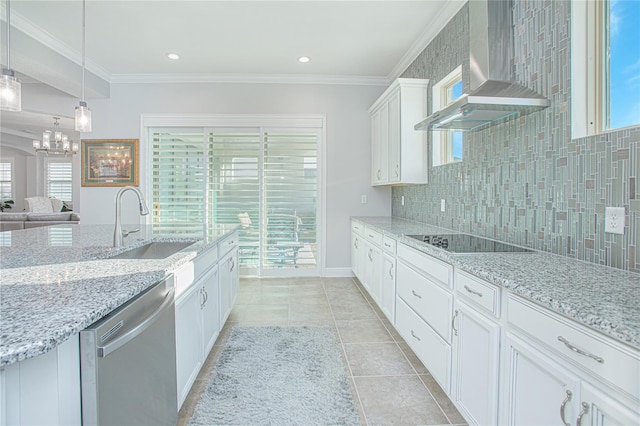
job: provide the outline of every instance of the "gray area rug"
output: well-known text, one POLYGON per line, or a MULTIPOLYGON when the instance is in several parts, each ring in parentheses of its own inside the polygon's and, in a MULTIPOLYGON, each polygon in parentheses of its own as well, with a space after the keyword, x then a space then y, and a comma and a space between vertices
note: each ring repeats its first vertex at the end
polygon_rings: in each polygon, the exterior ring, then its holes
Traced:
POLYGON ((333 330, 328 327, 244 327, 236 326, 232 330, 228 340, 220 355, 206 389, 189 422, 190 425, 359 425, 360 422, 344 369, 338 344, 333 330))

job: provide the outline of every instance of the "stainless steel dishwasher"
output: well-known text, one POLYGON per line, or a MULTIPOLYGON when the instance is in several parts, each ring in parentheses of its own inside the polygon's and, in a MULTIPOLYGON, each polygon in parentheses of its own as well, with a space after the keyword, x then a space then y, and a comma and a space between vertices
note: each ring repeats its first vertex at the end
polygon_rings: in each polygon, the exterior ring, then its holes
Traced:
POLYGON ((177 421, 177 396, 175 339, 174 279, 171 275, 80 333, 82 408, 83 425, 175 425, 177 421))

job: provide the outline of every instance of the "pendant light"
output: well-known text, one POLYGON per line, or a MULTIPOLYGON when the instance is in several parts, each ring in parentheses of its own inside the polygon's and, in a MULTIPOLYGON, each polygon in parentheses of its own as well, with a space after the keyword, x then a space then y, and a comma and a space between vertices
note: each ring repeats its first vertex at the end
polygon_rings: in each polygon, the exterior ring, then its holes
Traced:
POLYGON ((6 0, 6 45, 7 57, 6 68, 2 68, 2 74, 0 77, 0 110, 9 111, 21 111, 21 84, 19 80, 15 78, 14 72, 10 66, 10 0, 6 0))
POLYGON ((92 127, 91 110, 89 109, 85 100, 85 30, 86 26, 85 21, 85 0, 83 0, 82 5, 82 85, 81 100, 75 110, 75 130, 81 132, 92 132, 92 127))

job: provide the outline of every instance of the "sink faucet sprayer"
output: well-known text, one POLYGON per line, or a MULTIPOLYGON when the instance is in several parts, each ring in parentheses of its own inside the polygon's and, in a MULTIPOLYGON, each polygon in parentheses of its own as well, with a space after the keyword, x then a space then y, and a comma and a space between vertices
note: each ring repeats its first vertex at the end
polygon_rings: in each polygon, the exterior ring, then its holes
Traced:
POLYGON ((124 238, 130 234, 139 231, 139 229, 128 231, 123 231, 121 225, 121 199, 124 192, 130 190, 135 192, 139 201, 140 215, 148 215, 149 211, 143 195, 137 187, 130 186, 126 186, 119 190, 116 196, 116 204, 115 202, 116 213, 114 235, 114 247, 118 247, 122 246, 124 238))

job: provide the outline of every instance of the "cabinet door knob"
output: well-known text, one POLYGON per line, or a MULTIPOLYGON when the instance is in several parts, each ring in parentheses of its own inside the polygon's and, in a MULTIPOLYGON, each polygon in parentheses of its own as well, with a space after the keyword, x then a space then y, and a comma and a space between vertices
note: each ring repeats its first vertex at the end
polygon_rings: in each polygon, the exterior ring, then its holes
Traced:
POLYGON ((389 271, 389 275, 392 280, 393 278, 393 264, 391 264, 389 271))
POLYGON ((567 426, 571 426, 570 425, 565 419, 565 410, 566 404, 570 401, 571 401, 572 396, 572 392, 570 390, 566 390, 566 397, 563 401, 560 407, 560 415, 563 425, 567 426))
POLYGON ((464 289, 468 292, 472 294, 476 295, 480 297, 483 297, 483 294, 480 292, 476 291, 472 289, 467 285, 464 285, 464 289))
POLYGON ((557 339, 561 342, 568 348, 574 352, 579 354, 593 359, 599 363, 604 363, 604 359, 601 357, 578 348, 572 344, 566 339, 562 336, 558 336, 557 339))
POLYGON ((422 299, 422 296, 415 292, 415 290, 412 290, 412 294, 416 297, 420 299, 422 299))
POLYGON ((378 169, 377 174, 377 179, 381 179, 381 171, 382 170, 378 169))
POLYGON ((411 332, 411 336, 417 340, 420 341, 422 340, 415 334, 413 330, 409 331, 411 332))
POLYGON ((459 313, 458 309, 457 311, 456 309, 455 312, 452 318, 452 322, 451 323, 453 331, 456 336, 458 335, 458 331, 455 327, 455 320, 459 313))
POLYGON ((582 419, 585 414, 587 414, 589 405, 585 402, 582 402, 582 409, 578 416, 576 423, 576 426, 581 426, 582 419))

